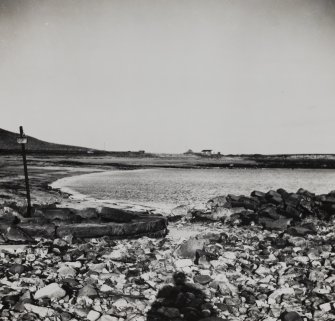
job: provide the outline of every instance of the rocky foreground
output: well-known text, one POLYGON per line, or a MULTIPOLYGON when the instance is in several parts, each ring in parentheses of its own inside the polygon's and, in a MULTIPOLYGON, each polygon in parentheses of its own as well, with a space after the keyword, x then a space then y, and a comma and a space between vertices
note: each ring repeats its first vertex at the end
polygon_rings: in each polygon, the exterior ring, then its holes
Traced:
MULTIPOLYGON (((201 320, 206 321, 233 320, 299 321, 303 320, 328 321, 335 319, 335 230, 334 225, 335 203, 335 193, 318 196, 303 190, 293 193, 280 190, 266 193, 254 192, 250 197, 236 196, 218 197, 208 202, 206 210, 191 210, 185 207, 179 207, 173 211, 169 225, 170 233, 165 237, 156 239, 145 237, 129 240, 113 240, 109 237, 83 239, 75 238, 70 234, 54 239, 42 238, 38 243, 26 245, 0 245, 0 274, 1 320, 89 320, 93 321, 128 320, 167 320, 201 320)), ((9 209, 3 207, 2 216, 9 209)))

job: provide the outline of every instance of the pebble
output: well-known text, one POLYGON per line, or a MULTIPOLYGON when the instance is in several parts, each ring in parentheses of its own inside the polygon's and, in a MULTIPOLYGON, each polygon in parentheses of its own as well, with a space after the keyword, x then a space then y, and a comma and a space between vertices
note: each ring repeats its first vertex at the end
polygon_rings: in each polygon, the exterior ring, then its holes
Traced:
POLYGON ((190 259, 179 259, 174 262, 175 267, 178 269, 192 266, 193 265, 193 261, 190 259))
POLYGON ((209 275, 196 275, 194 278, 194 282, 197 283, 204 285, 209 283, 213 280, 212 279, 209 275))
POLYGON ((20 274, 24 273, 27 269, 27 267, 21 264, 15 264, 11 266, 8 270, 10 273, 15 274, 20 274))
POLYGON ((91 321, 95 321, 99 319, 100 317, 100 313, 96 311, 92 310, 91 310, 86 317, 87 319, 91 321))
POLYGON ((98 294, 95 288, 91 285, 85 285, 84 287, 79 290, 78 297, 80 297, 85 296, 91 298, 89 297, 94 297, 98 296, 98 294))
POLYGON ((52 283, 40 289, 35 293, 34 298, 37 299, 45 298, 56 299, 62 298, 66 295, 66 291, 62 288, 56 283, 52 283))
POLYGON ((70 266, 65 265, 61 267, 57 271, 60 278, 71 278, 75 277, 77 273, 75 269, 70 266))
POLYGON ((25 309, 30 312, 32 312, 36 314, 42 318, 50 317, 54 315, 55 313, 55 311, 53 309, 45 307, 42 307, 27 303, 28 304, 24 304, 25 309))

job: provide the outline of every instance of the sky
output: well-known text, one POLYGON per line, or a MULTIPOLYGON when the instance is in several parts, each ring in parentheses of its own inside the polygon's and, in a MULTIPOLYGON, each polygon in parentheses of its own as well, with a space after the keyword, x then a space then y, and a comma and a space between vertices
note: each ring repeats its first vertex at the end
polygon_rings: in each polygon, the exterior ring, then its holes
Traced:
POLYGON ((48 141, 117 151, 142 150, 153 152, 182 153, 189 149, 196 151, 209 148, 222 153, 335 153, 335 0, 94 0, 0 0, 0 127, 16 132, 21 124, 27 134, 48 141))

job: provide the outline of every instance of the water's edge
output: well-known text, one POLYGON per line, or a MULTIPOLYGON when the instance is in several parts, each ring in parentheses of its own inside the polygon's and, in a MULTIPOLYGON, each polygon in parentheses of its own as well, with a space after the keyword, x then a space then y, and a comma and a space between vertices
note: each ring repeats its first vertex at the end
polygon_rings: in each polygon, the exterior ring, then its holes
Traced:
MULTIPOLYGON (((170 213, 159 207, 147 206, 141 204, 125 201, 109 199, 108 200, 95 198, 88 195, 83 194, 67 186, 68 181, 69 181, 76 177, 88 177, 96 174, 96 172, 93 173, 83 174, 66 177, 58 179, 47 185, 53 190, 56 190, 60 192, 69 196, 70 202, 64 202, 64 206, 70 206, 71 201, 76 202, 78 207, 101 207, 105 206, 110 207, 126 209, 137 211, 147 211, 153 213, 157 213, 165 215, 169 215, 170 213)), ((99 173, 109 173, 107 174, 123 171, 116 169, 114 170, 108 170, 99 173)), ((137 169, 133 171, 142 171, 146 169, 137 169)))

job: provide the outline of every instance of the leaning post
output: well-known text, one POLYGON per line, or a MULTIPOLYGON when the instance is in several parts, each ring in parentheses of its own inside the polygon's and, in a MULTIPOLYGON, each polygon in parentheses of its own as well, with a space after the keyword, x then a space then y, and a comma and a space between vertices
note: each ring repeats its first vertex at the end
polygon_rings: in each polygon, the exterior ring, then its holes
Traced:
POLYGON ((29 181, 27 165, 26 154, 25 144, 27 143, 27 138, 24 133, 23 131, 23 127, 21 125, 20 127, 20 135, 17 140, 17 141, 21 146, 22 155, 23 161, 25 178, 26 194, 28 207, 27 208, 27 216, 30 217, 31 215, 31 203, 30 192, 29 181))

